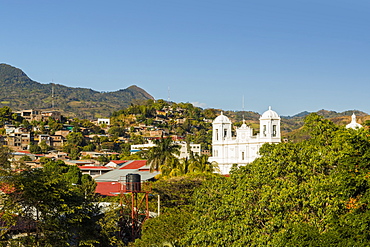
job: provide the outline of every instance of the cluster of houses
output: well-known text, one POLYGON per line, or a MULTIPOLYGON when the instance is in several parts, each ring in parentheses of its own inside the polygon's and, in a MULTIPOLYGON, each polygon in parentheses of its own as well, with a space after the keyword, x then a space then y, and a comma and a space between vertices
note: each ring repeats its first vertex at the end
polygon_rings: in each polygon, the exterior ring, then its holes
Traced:
MULTIPOLYGON (((35 126, 31 129, 10 124, 4 124, 5 133, 0 136, 0 145, 5 145, 15 151, 28 151, 31 144, 41 144, 42 141, 47 145, 56 150, 60 150, 66 142, 66 137, 72 130, 74 126, 66 124, 63 124, 62 129, 56 131, 51 134, 34 134, 36 133, 40 133, 40 127, 35 126)), ((62 121, 62 114, 58 111, 44 111, 32 109, 28 110, 25 110, 14 112, 30 122, 35 121, 46 121, 51 118, 58 122, 62 121)), ((164 129, 159 128, 154 125, 147 125, 143 123, 139 123, 129 128, 130 132, 138 133, 149 141, 154 138, 157 138, 168 135, 164 129)), ((100 118, 95 121, 91 121, 96 125, 101 126, 105 131, 107 133, 110 127, 111 123, 109 118, 100 118)), ((171 113, 170 108, 162 111, 157 110, 157 116, 152 122, 164 123, 166 121, 160 117, 171 113)), ((87 140, 91 139, 98 134, 91 134, 91 131, 87 128, 82 128, 81 126, 80 130, 85 136, 87 140)), ((117 141, 124 142, 129 142, 131 139, 124 137, 119 137, 117 141)), ((171 137, 177 141, 183 141, 183 138, 175 135, 171 137)), ((183 123, 186 118, 176 119, 176 123, 183 123)), ((176 110, 181 112, 181 108, 176 110)), ((47 125, 43 128, 48 129, 47 125)), ((108 136, 108 134, 104 134, 104 136, 108 136)))
MULTIPOLYGON (((100 156, 110 156, 113 154, 119 155, 119 153, 111 152, 109 150, 99 151, 82 151, 81 156, 89 157, 92 159, 84 160, 70 160, 67 153, 61 151, 64 144, 66 143, 67 135, 72 132, 74 126, 63 123, 63 128, 54 132, 53 134, 34 134, 42 131, 35 126, 31 129, 25 127, 8 124, 4 125, 5 134, 0 136, 0 144, 8 146, 13 152, 14 160, 18 160, 25 156, 29 157, 31 161, 25 161, 33 167, 41 167, 40 158, 45 157, 57 160, 62 160, 67 164, 72 165, 76 165, 81 169, 82 173, 91 175, 97 183, 97 187, 96 192, 104 196, 113 196, 118 194, 120 190, 120 184, 127 174, 132 173, 140 174, 142 180, 152 180, 159 172, 150 172, 145 160, 113 160, 105 164, 100 163, 97 159, 100 156), (33 154, 29 152, 30 145, 35 144, 40 145, 42 142, 53 149, 44 154, 33 154)), ((166 135, 165 131, 152 126, 148 126, 144 124, 139 124, 131 128, 131 131, 140 133, 149 143, 130 146, 132 155, 142 150, 146 150, 155 145, 151 140, 166 135)), ((30 122, 35 121, 46 121, 51 118, 59 122, 63 119, 59 111, 43 111, 31 109, 15 112, 20 116, 30 122)), ((184 142, 182 137, 176 136, 172 136, 174 142, 180 146, 180 153, 179 158, 185 158, 189 156, 188 147, 195 154, 202 155, 201 144, 188 144, 184 142)), ((102 118, 92 123, 101 126, 107 131, 111 124, 109 118, 102 118)), ((87 140, 92 140, 96 134, 89 134, 89 131, 81 128, 82 132, 87 140)), ((159 116, 169 114, 165 111, 156 111, 159 116)), ((123 142, 128 142, 129 139, 121 137, 118 139, 123 142)), ((156 121, 164 121, 159 117, 156 121)), ((185 121, 181 117, 178 122, 185 121)), ((49 126, 43 126, 47 129, 49 126)))
MULTIPOLYGON (((31 130, 27 128, 10 124, 5 124, 4 127, 5 131, 5 135, 0 135, 0 144, 8 146, 11 149, 15 151, 22 151, 29 150, 30 144, 40 144, 43 140, 46 144, 54 149, 61 149, 64 143, 66 137, 70 132, 74 126, 65 125, 63 129, 56 131, 53 135, 43 134, 35 134, 35 132, 39 131, 38 126, 31 130)), ((14 112, 25 119, 30 122, 35 121, 45 121, 51 118, 57 121, 61 121, 62 117, 61 113, 58 111, 43 111, 31 109, 32 110, 25 110, 14 112)))

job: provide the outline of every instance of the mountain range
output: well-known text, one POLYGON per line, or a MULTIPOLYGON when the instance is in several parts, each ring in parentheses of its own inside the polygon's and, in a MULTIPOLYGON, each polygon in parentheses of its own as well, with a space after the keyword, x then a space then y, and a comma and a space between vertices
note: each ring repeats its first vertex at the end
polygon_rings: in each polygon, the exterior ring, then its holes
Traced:
POLYGON ((22 70, 4 63, 0 65, 0 107, 8 106, 14 111, 26 109, 30 109, 57 110, 61 111, 63 115, 71 117, 88 118, 108 117, 112 112, 123 109, 131 104, 143 102, 149 99, 155 99, 151 95, 141 88, 135 85, 129 86, 128 88, 110 92, 100 92, 85 88, 75 88, 53 83, 44 84, 31 80, 22 70))
MULTIPOLYGON (((32 80, 20 69, 7 64, 2 63, 0 66, 0 107, 8 106, 14 111, 27 109, 56 110, 61 111, 64 116, 91 119, 95 119, 101 117, 108 117, 115 111, 127 108, 130 104, 139 104, 149 99, 155 99, 143 89, 135 85, 129 86, 128 88, 110 92, 100 92, 85 88, 75 88, 53 83, 43 84, 32 80)), ((370 119, 370 116, 366 113, 355 110, 347 111, 339 113, 334 111, 320 110, 318 114, 330 119, 339 124, 346 124, 350 120, 350 116, 354 113, 359 117, 360 123, 370 119)), ((293 116, 281 116, 282 120, 282 129, 289 132, 302 126, 304 117, 309 114, 306 110, 293 116)), ((228 116, 235 121, 241 121, 244 117, 251 122, 258 124, 259 114, 255 112, 226 111, 228 116)))

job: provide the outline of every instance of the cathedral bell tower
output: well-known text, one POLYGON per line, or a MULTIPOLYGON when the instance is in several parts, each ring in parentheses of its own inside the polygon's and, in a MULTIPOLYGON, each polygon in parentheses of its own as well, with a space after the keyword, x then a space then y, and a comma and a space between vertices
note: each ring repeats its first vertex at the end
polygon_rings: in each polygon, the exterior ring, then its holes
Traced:
POLYGON ((265 142, 273 143, 280 142, 281 137, 280 132, 280 121, 281 119, 278 114, 269 107, 269 108, 270 109, 263 113, 261 117, 260 118, 260 139, 264 141, 265 142))
POLYGON ((213 133, 212 142, 215 143, 223 143, 224 141, 231 140, 232 138, 232 124, 228 117, 224 116, 222 111, 220 115, 213 121, 213 133))

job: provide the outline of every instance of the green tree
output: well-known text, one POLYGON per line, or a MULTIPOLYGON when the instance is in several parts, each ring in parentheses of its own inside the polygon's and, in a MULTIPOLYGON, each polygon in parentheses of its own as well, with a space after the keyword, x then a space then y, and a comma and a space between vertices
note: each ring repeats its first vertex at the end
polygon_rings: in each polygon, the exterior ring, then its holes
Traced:
POLYGON ((21 161, 32 161, 31 157, 27 155, 25 155, 21 157, 20 160, 21 161))
POLYGON ((96 159, 101 163, 108 163, 109 162, 109 158, 103 155, 101 155, 96 159))
POLYGON ((60 130, 63 128, 63 124, 50 117, 49 116, 48 123, 50 129, 49 129, 51 134, 55 133, 55 131, 60 130))
POLYGON ((31 142, 29 149, 29 151, 33 154, 41 154, 43 152, 40 146, 36 144, 32 144, 31 142))
POLYGON ((80 149, 77 147, 71 147, 73 148, 69 149, 69 158, 73 160, 78 160, 80 156, 80 149))
POLYGON ((125 128, 117 126, 112 126, 114 127, 111 127, 108 131, 109 134, 114 136, 117 137, 124 136, 125 134, 125 128))
POLYGON ((161 137, 160 139, 157 139, 152 142, 156 145, 147 151, 147 161, 150 166, 150 170, 152 171, 156 170, 160 170, 161 166, 167 165, 172 162, 175 157, 174 155, 179 155, 180 153, 179 149, 181 148, 178 145, 174 144, 171 138, 165 138, 161 137))
POLYGON ((89 143, 89 144, 83 147, 83 151, 93 151, 97 148, 96 147, 94 143, 89 143))
POLYGON ((71 144, 75 146, 79 146, 81 147, 87 144, 85 138, 81 132, 70 132, 66 137, 68 145, 69 144, 71 144))
POLYGON ((39 146, 41 149, 43 153, 47 153, 47 151, 51 150, 51 147, 48 145, 47 145, 45 140, 42 140, 39 145, 39 146))
POLYGON ((70 245, 75 246, 97 244, 96 238, 99 234, 99 228, 97 223, 100 217, 98 212, 98 208, 91 202, 93 198, 95 187, 95 182, 91 179, 87 179, 83 177, 80 170, 74 166, 69 166, 60 161, 56 162, 50 161, 44 165, 44 169, 32 169, 24 170, 20 173, 14 176, 14 185, 15 191, 10 196, 9 201, 20 206, 22 210, 17 215, 25 222, 34 222, 36 229, 35 233, 18 238, 17 240, 26 243, 26 246, 66 246, 70 245))
POLYGON ((210 162, 208 161, 209 157, 208 155, 203 154, 201 155, 195 155, 195 156, 191 161, 191 167, 189 168, 192 173, 207 173, 212 174, 215 172, 219 172, 219 170, 218 166, 216 162, 210 162))
MULTIPOLYGON (((166 179, 160 179, 152 184, 153 190, 153 194, 157 194, 160 195, 161 201, 161 213, 159 217, 153 218, 146 221, 143 226, 141 238, 136 240, 134 246, 179 246, 180 241, 185 235, 187 231, 187 227, 193 217, 193 214, 191 209, 192 201, 192 197, 195 190, 200 187, 207 178, 207 176, 188 176, 184 177, 178 177, 166 179)), ((155 207, 151 208, 154 212, 155 207)), ((155 203, 150 206, 156 206, 155 203)))
POLYGON ((142 237, 134 242, 134 246, 138 247, 157 246, 178 246, 181 239, 186 233, 186 227, 192 217, 192 215, 189 211, 180 209, 179 208, 169 209, 169 210, 158 217, 151 219, 144 223, 142 230, 142 237), (157 233, 160 232, 160 234, 157 233))

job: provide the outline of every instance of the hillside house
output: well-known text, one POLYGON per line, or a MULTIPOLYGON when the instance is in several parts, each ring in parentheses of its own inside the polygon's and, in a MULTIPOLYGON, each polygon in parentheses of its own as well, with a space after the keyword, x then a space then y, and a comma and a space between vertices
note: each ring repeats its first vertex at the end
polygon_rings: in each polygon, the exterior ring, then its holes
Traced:
POLYGON ((89 165, 85 165, 83 166, 78 166, 83 174, 87 174, 94 178, 98 176, 100 176, 114 169, 109 167, 103 166, 97 166, 89 165))
POLYGON ((26 129, 22 128, 18 128, 8 135, 7 134, 6 140, 7 146, 11 149, 16 151, 21 150, 27 150, 29 149, 29 145, 34 141, 33 133, 32 133, 26 129))
POLYGON ((61 113, 58 111, 44 111, 32 109, 28 109, 30 110, 23 110, 15 112, 17 114, 25 119, 29 121, 33 121, 33 120, 37 121, 41 121, 46 120, 50 117, 57 121, 61 121, 61 113))
POLYGON ((52 148, 55 149, 60 149, 63 147, 65 140, 65 138, 61 135, 53 135, 43 134, 39 134, 38 136, 34 138, 34 141, 37 142, 38 145, 40 145, 42 141, 45 141, 45 145, 46 144, 52 148))
POLYGON ((51 118, 57 121, 61 121, 62 119, 62 117, 61 112, 57 111, 41 111, 42 120, 48 120, 46 119, 51 118))
POLYGON ((57 130, 56 132, 55 130, 55 135, 62 136, 65 138, 70 132, 71 134, 71 130, 57 130))
POLYGON ((29 121, 34 121, 32 120, 40 121, 42 120, 41 111, 33 109, 28 109, 30 110, 23 110, 15 112, 18 115, 29 121))
POLYGON ((116 168, 121 166, 127 162, 128 161, 122 160, 112 160, 104 166, 114 168, 116 168))
POLYGON ((49 153, 44 156, 46 157, 54 159, 64 160, 68 159, 68 153, 62 152, 56 150, 52 150, 48 152, 49 153))
POLYGON ((110 119, 108 118, 98 118, 97 123, 99 125, 103 125, 104 124, 108 126, 110 126, 110 119))

